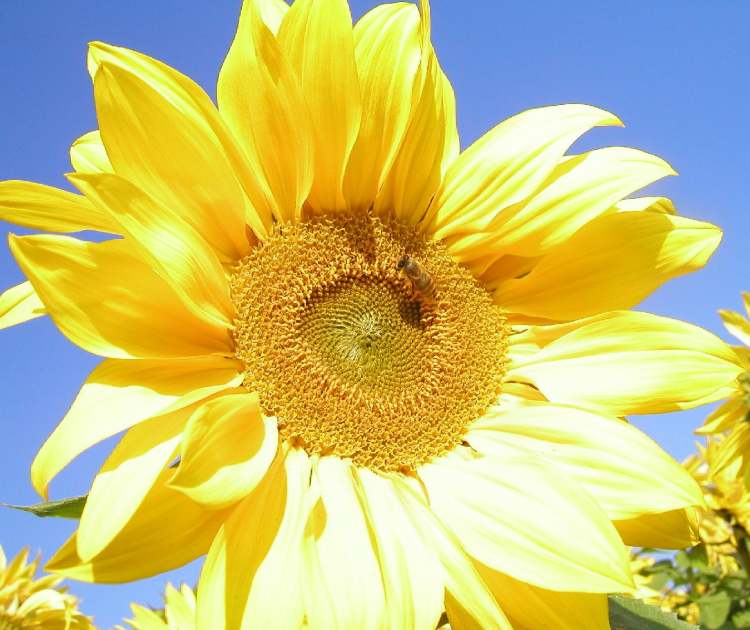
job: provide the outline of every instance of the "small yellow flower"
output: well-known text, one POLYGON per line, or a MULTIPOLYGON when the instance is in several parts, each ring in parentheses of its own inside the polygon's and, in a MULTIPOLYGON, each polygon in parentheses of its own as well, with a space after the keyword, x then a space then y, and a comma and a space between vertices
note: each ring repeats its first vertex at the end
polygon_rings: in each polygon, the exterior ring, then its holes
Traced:
MULTIPOLYGON (((697 433, 705 435, 726 435, 716 450, 713 457, 712 468, 715 473, 729 471, 727 476, 735 476, 744 479, 746 484, 750 484, 750 321, 740 312, 720 309, 719 313, 727 330, 744 345, 731 346, 743 370, 738 376, 727 400, 708 417, 697 433)), ((750 317, 750 293, 743 291, 742 296, 746 313, 750 317)))
POLYGON ((198 626, 220 630, 259 628, 434 628, 444 609, 455 626, 595 629, 607 627, 607 593, 634 589, 625 544, 677 548, 695 541, 695 507, 703 502, 701 490, 685 470, 621 416, 684 409, 727 396, 740 370, 736 355, 712 334, 683 322, 629 310, 665 281, 703 266, 722 238, 716 226, 677 216, 669 199, 627 196, 674 171, 660 158, 634 149, 615 147, 565 154, 589 128, 622 123, 610 112, 582 104, 543 107, 512 116, 460 153, 453 92, 430 43, 429 4, 383 4, 353 24, 346 0, 245 0, 236 36, 218 78, 218 110, 197 84, 162 63, 130 50, 94 42, 89 57, 99 128, 74 142, 71 153, 79 195, 24 181, 0 184, 0 219, 51 232, 99 231, 119 236, 99 243, 53 234, 10 237, 11 249, 29 281, 0 295, 0 327, 47 314, 71 341, 104 358, 32 465, 32 481, 44 496, 53 477, 86 448, 126 431, 95 479, 77 531, 49 564, 54 571, 86 581, 119 582, 160 573, 207 554, 196 597, 198 626))
POLYGON ((195 630, 196 626, 195 622, 196 600, 195 594, 190 587, 184 584, 178 590, 171 584, 166 584, 164 610, 156 612, 136 604, 131 605, 133 618, 127 621, 133 630, 195 630))
POLYGON ((94 630, 92 619, 78 612, 78 599, 67 593, 65 588, 60 586, 62 578, 55 576, 46 576, 35 580, 38 564, 38 558, 28 563, 28 550, 24 549, 9 564, 3 549, 0 545, 0 630, 94 630))

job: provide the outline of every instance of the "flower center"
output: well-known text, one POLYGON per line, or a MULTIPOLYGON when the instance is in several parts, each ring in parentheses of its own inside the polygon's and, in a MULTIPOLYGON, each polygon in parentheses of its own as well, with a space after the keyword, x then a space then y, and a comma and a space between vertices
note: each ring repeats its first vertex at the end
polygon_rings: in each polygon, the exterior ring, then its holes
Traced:
POLYGON ((506 326, 500 310, 468 271, 455 262, 440 244, 423 239, 415 230, 369 216, 314 220, 294 226, 284 226, 236 266, 230 283, 238 315, 234 332, 236 355, 246 366, 245 388, 259 393, 263 412, 276 417, 282 438, 301 445, 309 452, 351 458, 356 464, 383 471, 410 470, 460 445, 468 423, 480 416, 498 397, 505 369, 506 326), (410 264, 403 268, 406 255, 410 264))

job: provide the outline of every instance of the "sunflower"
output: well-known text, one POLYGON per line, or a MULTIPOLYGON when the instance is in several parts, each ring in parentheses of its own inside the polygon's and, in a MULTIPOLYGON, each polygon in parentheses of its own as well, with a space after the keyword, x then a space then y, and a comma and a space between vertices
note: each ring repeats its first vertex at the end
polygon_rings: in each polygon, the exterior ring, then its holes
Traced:
POLYGON ((724 436, 712 436, 708 441, 706 447, 699 447, 699 453, 691 456, 684 464, 702 488, 704 495, 706 506, 699 509, 700 514, 699 537, 705 543, 712 566, 721 566, 723 574, 737 569, 737 564, 734 558, 742 541, 737 539, 746 538, 750 530, 750 494, 742 477, 738 474, 741 461, 735 460, 731 466, 724 466, 724 436), (722 556, 731 558, 725 562, 722 556), (723 466, 717 468, 717 462, 723 466))
MULTIPOLYGON (((726 401, 707 417, 703 425, 695 432, 704 435, 720 435, 726 437, 716 442, 711 465, 712 471, 724 477, 736 476, 744 479, 746 484, 750 487, 750 321, 739 312, 728 310, 720 310, 719 314, 728 332, 738 339, 743 345, 730 346, 737 356, 737 361, 742 369, 726 401)), ((750 317, 750 293, 742 292, 745 311, 750 317)))
POLYGON ((92 620, 79 612, 77 598, 67 593, 65 588, 60 586, 62 578, 55 576, 45 576, 37 580, 34 579, 39 563, 38 558, 28 563, 28 549, 23 549, 9 564, 3 549, 0 545, 0 630, 95 630, 92 620))
POLYGON ((128 625, 134 630, 195 630, 196 596, 192 589, 184 583, 178 591, 172 584, 168 583, 165 591, 163 611, 155 611, 135 604, 131 605, 134 618, 127 621, 128 625))
POLYGON ((695 541, 695 508, 704 498, 691 476, 622 416, 685 409, 728 395, 739 372, 735 354, 711 333, 680 321, 628 310, 668 279, 701 267, 719 243, 721 231, 709 224, 679 217, 667 198, 627 196, 673 171, 661 158, 621 146, 566 155, 574 141, 593 127, 622 124, 610 112, 579 104, 537 108, 513 116, 459 153, 454 95, 432 49, 428 2, 379 5, 353 25, 346 0, 245 0, 234 40, 218 77, 218 108, 192 80, 156 60, 126 49, 93 42, 88 53, 99 127, 73 143, 71 181, 82 195, 24 181, 0 185, 0 219, 51 232, 99 231, 116 237, 93 242, 56 234, 10 236, 10 248, 28 280, 2 296, 6 325, 47 313, 64 335, 84 349, 104 357, 32 464, 32 482, 44 497, 54 476, 86 448, 125 431, 93 482, 77 531, 50 562, 49 569, 84 581, 121 582, 165 572, 207 553, 197 594, 197 625, 206 628, 434 628, 445 609, 454 628, 607 628, 607 593, 633 590, 626 544, 677 548, 695 541))

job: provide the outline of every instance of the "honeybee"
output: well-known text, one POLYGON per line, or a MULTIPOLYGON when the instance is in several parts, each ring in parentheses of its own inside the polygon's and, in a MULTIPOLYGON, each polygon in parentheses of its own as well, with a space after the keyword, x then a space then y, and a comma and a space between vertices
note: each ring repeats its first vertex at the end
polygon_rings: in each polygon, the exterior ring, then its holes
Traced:
POLYGON ((397 268, 402 271, 412 291, 412 296, 425 300, 433 300, 435 295, 435 284, 431 275, 413 258, 405 254, 397 263, 397 268))

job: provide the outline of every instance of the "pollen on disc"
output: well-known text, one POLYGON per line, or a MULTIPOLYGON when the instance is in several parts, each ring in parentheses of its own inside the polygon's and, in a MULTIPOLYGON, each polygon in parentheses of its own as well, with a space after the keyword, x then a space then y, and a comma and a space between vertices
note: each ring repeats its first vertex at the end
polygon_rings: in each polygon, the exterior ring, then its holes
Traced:
POLYGON ((236 356, 247 366, 246 388, 259 393, 264 413, 276 417, 282 437, 303 446, 309 453, 332 454, 352 459, 356 464, 382 471, 410 470, 453 449, 461 441, 469 423, 481 415, 498 397, 504 373, 507 333, 503 314, 467 269, 455 262, 443 247, 396 223, 366 215, 322 220, 283 226, 237 265, 231 280, 232 298, 238 311, 234 335, 236 356), (436 284, 433 298, 425 301, 414 295, 396 264, 405 254, 415 258, 436 284))

